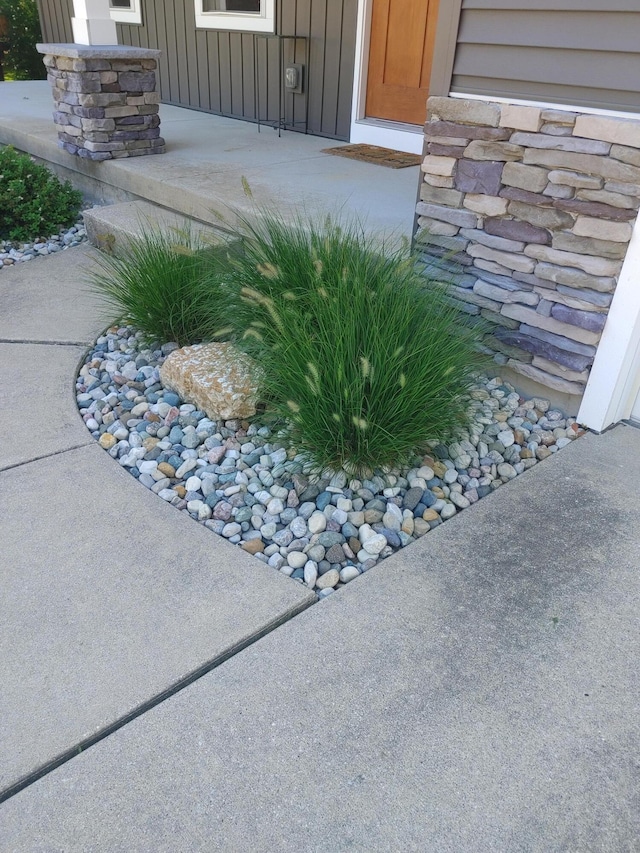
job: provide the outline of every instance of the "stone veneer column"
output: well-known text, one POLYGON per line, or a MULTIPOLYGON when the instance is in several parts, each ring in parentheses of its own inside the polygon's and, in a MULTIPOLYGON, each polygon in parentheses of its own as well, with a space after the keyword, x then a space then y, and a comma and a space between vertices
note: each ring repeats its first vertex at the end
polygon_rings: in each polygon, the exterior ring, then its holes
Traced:
POLYGON ((162 153, 166 150, 164 141, 160 136, 159 99, 156 77, 157 59, 161 51, 119 45, 107 46, 88 46, 76 44, 40 44, 37 49, 43 54, 55 105, 54 121, 58 128, 59 145, 70 153, 95 161, 162 153))
POLYGON ((546 386, 570 394, 582 395, 605 322, 640 204, 640 121, 576 113, 561 110, 452 98, 430 98, 415 246, 426 262, 426 274, 452 281, 451 294, 463 312, 482 316, 492 327, 484 342, 496 361, 546 386))

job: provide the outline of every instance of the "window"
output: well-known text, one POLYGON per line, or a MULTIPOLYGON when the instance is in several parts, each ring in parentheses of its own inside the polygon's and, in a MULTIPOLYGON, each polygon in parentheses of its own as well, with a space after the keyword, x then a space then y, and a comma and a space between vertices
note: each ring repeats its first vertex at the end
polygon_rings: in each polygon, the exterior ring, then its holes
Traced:
POLYGON ((195 0, 196 26, 202 28, 226 30, 273 33, 275 28, 274 0, 195 0))
POLYGON ((110 8, 111 18, 115 21, 128 24, 142 24, 141 7, 141 0, 110 0, 109 4, 110 8))

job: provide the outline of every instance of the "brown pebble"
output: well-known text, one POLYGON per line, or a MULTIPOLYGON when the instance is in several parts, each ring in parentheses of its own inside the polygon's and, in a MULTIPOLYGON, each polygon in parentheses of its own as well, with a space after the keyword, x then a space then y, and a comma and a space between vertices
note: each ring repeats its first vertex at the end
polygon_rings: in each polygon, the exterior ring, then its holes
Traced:
POLYGON ((184 486, 180 485, 175 485, 173 488, 176 493, 180 498, 184 498, 186 494, 186 489, 184 486))
POLYGON ((422 516, 423 520, 428 521, 426 522, 434 521, 439 518, 439 514, 434 509, 429 508, 424 511, 422 516))
POLYGON ((101 447, 107 450, 113 447, 117 443, 117 439, 113 435, 109 433, 103 433, 100 437, 98 441, 101 447))
POLYGON ((246 541, 241 543, 241 548, 246 552, 253 555, 264 552, 265 546, 265 542, 261 539, 258 538, 246 541))
POLYGON ((317 589, 322 589, 333 588, 338 584, 340 579, 339 572, 335 569, 331 569, 324 574, 318 577, 316 584, 317 589))
POLYGON ((433 463, 428 467, 431 467, 436 477, 440 478, 444 477, 446 470, 446 466, 442 462, 438 461, 433 463))
POLYGON ((408 535, 413 535, 415 526, 413 518, 405 518, 402 523, 401 530, 408 535))
POLYGON ((173 466, 166 462, 158 463, 158 470, 167 477, 171 478, 175 477, 176 470, 173 466))

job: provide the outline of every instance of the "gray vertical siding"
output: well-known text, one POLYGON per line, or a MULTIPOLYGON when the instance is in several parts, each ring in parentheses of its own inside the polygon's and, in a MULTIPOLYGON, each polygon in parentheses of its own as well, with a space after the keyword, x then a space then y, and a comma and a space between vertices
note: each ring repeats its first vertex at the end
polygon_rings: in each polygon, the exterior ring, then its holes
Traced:
MULTIPOLYGON (((276 121, 278 111, 278 48, 275 40, 254 39, 250 34, 195 29, 194 0, 142 0, 143 26, 118 25, 120 43, 161 49, 162 56, 158 67, 162 101, 255 121, 254 50, 260 79, 259 115, 262 121, 276 121)), ((310 133, 346 140, 349 135, 355 52, 355 35, 357 0, 278 0, 279 33, 310 37, 310 67, 305 70, 305 94, 286 95, 283 110, 287 123, 295 123, 296 129, 303 130, 308 97, 310 133)), ((48 41, 71 41, 72 0, 39 0, 44 38, 48 41)), ((285 42, 284 61, 305 62, 304 42, 285 42)))
POLYGON ((463 0, 451 88, 455 92, 546 101, 592 107, 633 111, 640 111, 640 0, 498 0, 463 0))
POLYGON ((72 34, 71 19, 73 15, 73 0, 38 0, 42 33, 44 42, 61 43, 72 43, 72 34))

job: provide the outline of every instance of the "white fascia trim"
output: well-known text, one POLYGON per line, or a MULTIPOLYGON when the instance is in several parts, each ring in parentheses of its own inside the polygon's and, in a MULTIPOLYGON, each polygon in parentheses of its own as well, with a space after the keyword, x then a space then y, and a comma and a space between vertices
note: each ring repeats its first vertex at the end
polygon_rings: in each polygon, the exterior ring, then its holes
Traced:
POLYGON ((260 14, 216 11, 212 12, 204 12, 202 0, 195 0, 195 10, 196 28, 213 29, 227 31, 235 31, 269 33, 275 33, 275 0, 261 0, 261 6, 262 10, 260 14))
POLYGON ((633 119, 640 117, 640 113, 636 112, 628 112, 595 108, 577 105, 568 105, 563 103, 529 100, 506 97, 472 94, 467 94, 459 92, 450 92, 448 97, 472 100, 512 104, 517 105, 538 107, 545 109, 553 109, 572 112, 600 115, 619 118, 633 119))
POLYGON ((141 11, 140 0, 131 0, 129 9, 119 8, 110 8, 109 10, 111 19, 121 23, 142 25, 142 15, 141 11))
POLYGON ((635 225, 589 378, 578 415, 579 422, 598 432, 619 421, 629 417, 640 386, 640 363, 638 356, 640 349, 640 234, 640 219, 635 225))
POLYGON ((416 127, 415 131, 405 129, 407 125, 401 125, 395 129, 392 122, 376 122, 373 118, 354 122, 351 124, 350 143, 363 143, 380 146, 418 155, 422 154, 424 139, 422 127, 416 127))

